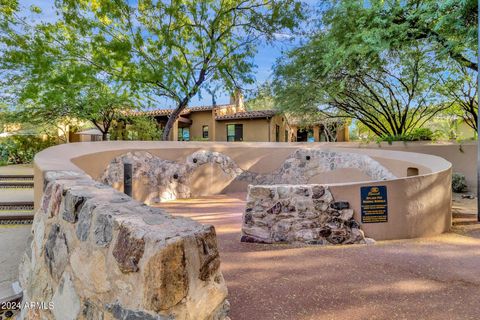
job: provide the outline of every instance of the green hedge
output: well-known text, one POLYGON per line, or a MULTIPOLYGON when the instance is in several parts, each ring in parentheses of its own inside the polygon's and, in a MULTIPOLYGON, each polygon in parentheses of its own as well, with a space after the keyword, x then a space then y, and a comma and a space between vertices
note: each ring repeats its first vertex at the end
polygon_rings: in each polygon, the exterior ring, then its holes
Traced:
POLYGON ((23 136, 19 135, 4 138, 0 138, 0 165, 15 164, 24 164, 31 163, 36 153, 44 149, 57 144, 55 138, 47 138, 45 139, 37 136, 29 135, 23 136))

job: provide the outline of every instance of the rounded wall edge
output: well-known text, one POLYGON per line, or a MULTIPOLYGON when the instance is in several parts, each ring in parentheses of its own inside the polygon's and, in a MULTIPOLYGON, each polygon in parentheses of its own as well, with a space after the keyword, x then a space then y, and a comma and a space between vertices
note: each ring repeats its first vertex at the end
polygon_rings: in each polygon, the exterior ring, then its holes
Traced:
MULTIPOLYGON (((388 228, 369 225, 364 225, 367 235, 377 239, 386 239, 397 238, 397 234, 407 238, 437 233, 440 229, 444 231, 450 227, 451 219, 440 226, 432 227, 425 226, 417 229, 412 225, 412 221, 426 223, 418 216, 427 216, 427 220, 433 219, 425 214, 425 205, 419 200, 429 201, 428 197, 421 198, 411 194, 410 190, 418 189, 425 193, 427 181, 441 177, 443 172, 450 172, 448 178, 444 178, 444 187, 435 186, 443 195, 445 187, 451 191, 451 163, 437 156, 392 150, 378 150, 363 148, 358 149, 352 148, 336 147, 330 144, 286 143, 229 143, 207 142, 164 142, 112 141, 108 142, 75 143, 56 146, 46 149, 35 156, 34 164, 35 182, 35 208, 38 208, 43 190, 43 177, 46 172, 63 170, 85 172, 95 178, 82 164, 82 159, 88 160, 89 165, 98 165, 102 166, 117 155, 131 151, 147 150, 158 150, 167 157, 170 149, 172 154, 181 155, 201 149, 223 152, 253 148, 258 151, 264 149, 265 154, 271 153, 272 149, 282 150, 286 153, 301 148, 319 148, 327 150, 346 152, 357 152, 373 156, 392 157, 402 157, 410 162, 415 161, 423 166, 427 161, 432 161, 432 170, 441 168, 441 170, 411 177, 403 177, 386 181, 354 182, 331 185, 332 190, 339 200, 349 200, 355 210, 356 218, 360 218, 360 207, 359 190, 361 186, 372 185, 388 185, 391 212, 402 210, 407 213, 412 210, 420 212, 419 214, 394 214, 403 217, 397 221, 403 231, 395 230, 388 228), (406 208, 404 200, 400 201, 396 199, 404 199, 409 198, 410 207, 406 208), (101 154, 105 155, 106 159, 95 158, 101 154), (383 229, 389 232, 380 231, 383 229), (400 197, 403 193, 405 197, 400 197)), ((446 203, 445 199, 451 202, 451 192, 442 201, 446 203)), ((440 216, 444 218, 447 213, 441 210, 440 216)), ((448 204, 448 215, 452 207, 448 204)), ((433 199, 435 195, 430 194, 433 199)), ((390 221, 386 224, 394 223, 390 221)))
POLYGON ((354 212, 354 219, 360 223, 365 236, 378 240, 406 239, 433 236, 449 231, 452 223, 451 208, 452 197, 451 182, 452 167, 445 170, 426 175, 393 180, 359 183, 344 185, 333 185, 329 186, 333 195, 337 201, 348 201, 354 212), (360 193, 361 187, 371 187, 374 186, 386 186, 388 203, 388 222, 380 223, 362 223, 361 210, 361 197, 360 193))

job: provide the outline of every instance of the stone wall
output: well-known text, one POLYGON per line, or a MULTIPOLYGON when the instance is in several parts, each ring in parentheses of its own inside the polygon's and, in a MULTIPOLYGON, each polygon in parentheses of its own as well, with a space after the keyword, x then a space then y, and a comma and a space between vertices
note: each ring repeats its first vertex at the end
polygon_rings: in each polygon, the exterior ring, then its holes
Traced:
POLYGON ((55 319, 59 320, 78 319, 168 319, 215 320, 228 319, 227 288, 219 268, 220 262, 214 227, 207 225, 202 225, 190 219, 171 216, 160 209, 148 207, 107 186, 94 181, 85 175, 72 172, 48 172, 45 179, 46 183, 41 207, 36 214, 33 226, 31 247, 25 255, 20 270, 20 280, 24 293, 24 301, 53 302, 53 308, 22 309, 21 319, 55 319))
POLYGON ((133 164, 133 179, 144 183, 136 198, 146 203, 153 203, 180 198, 189 198, 191 194, 190 186, 190 177, 200 166, 208 164, 215 164, 219 166, 227 177, 233 180, 243 181, 254 185, 287 183, 292 184, 305 184, 313 177, 321 173, 347 168, 357 169, 373 180, 387 180, 396 178, 389 170, 367 155, 349 152, 330 151, 326 149, 298 149, 293 152, 283 163, 279 168, 268 174, 261 174, 242 169, 228 156, 218 152, 202 150, 193 153, 187 157, 184 162, 165 160, 144 151, 129 152, 113 159, 106 169, 101 179, 103 183, 120 188, 123 182, 123 163, 128 162, 133 164))
POLYGON ((328 187, 321 185, 265 185, 263 186, 249 186, 248 191, 246 208, 243 216, 242 233, 241 241, 245 242, 266 243, 301 243, 327 245, 332 244, 372 243, 372 239, 365 238, 358 222, 353 219, 354 211, 350 207, 349 203, 344 201, 335 201, 328 187))

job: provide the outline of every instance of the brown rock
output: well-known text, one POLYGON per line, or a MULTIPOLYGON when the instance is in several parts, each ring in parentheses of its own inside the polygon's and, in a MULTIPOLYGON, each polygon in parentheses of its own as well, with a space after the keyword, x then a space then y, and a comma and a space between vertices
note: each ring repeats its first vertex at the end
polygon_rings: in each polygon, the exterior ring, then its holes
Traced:
POLYGON ((138 264, 143 255, 144 251, 145 243, 143 239, 131 234, 131 232, 126 225, 121 225, 117 240, 115 246, 113 250, 113 255, 117 262, 120 269, 123 273, 134 272, 138 272, 138 264))
POLYGON ((256 186, 251 186, 249 192, 249 196, 255 199, 256 198, 261 199, 268 198, 272 199, 274 196, 274 191, 269 188, 270 187, 256 186))
POLYGON ((188 289, 188 282, 187 273, 185 267, 186 265, 183 239, 168 245, 151 258, 146 265, 144 276, 144 300, 145 308, 158 312, 162 310, 166 310, 178 304, 187 295, 188 289))
POLYGON ((205 233, 198 235, 196 239, 199 252, 201 266, 200 270, 199 277, 202 281, 206 281, 213 275, 218 271, 220 264, 219 254, 217 246, 216 237, 216 233, 214 227, 210 226, 205 233))
POLYGON ((274 205, 269 209, 266 211, 270 214, 279 214, 282 210, 282 206, 280 202, 276 202, 278 203, 274 203, 276 204, 274 205))
POLYGON ((312 191, 312 199, 318 199, 322 197, 325 193, 325 188, 322 186, 320 186, 316 185, 318 186, 313 186, 312 191))

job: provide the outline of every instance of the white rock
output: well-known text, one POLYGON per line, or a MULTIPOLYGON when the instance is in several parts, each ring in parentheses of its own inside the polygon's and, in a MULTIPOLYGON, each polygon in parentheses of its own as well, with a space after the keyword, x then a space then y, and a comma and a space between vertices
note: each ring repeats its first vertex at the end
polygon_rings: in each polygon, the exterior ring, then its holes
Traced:
POLYGON ((80 311, 80 300, 78 295, 75 290, 75 288, 71 279, 71 275, 67 272, 65 272, 60 282, 54 295, 52 300, 54 307, 52 311, 55 319, 58 320, 73 320, 77 319, 80 311))

